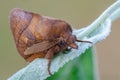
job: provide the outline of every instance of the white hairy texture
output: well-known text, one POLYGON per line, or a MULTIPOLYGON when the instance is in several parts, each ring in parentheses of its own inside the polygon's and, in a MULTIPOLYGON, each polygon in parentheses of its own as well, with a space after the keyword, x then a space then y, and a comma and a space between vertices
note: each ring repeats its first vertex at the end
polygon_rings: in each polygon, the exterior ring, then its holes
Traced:
MULTIPOLYGON (((111 30, 111 25, 112 21, 113 21, 120 17, 120 0, 117 1, 112 5, 97 19, 90 25, 87 27, 82 29, 76 30, 73 31, 73 35, 74 33, 78 38, 79 39, 85 40, 93 42, 93 44, 85 43, 77 43, 79 47, 79 49, 73 49, 69 52, 67 53, 69 54, 65 54, 61 53, 53 59, 52 60, 50 68, 51 73, 53 74, 58 71, 60 67, 61 67, 67 62, 74 59, 75 58, 79 56, 83 53, 85 52, 85 50, 99 42, 105 39, 109 34, 111 30)), ((48 61, 46 59, 42 58, 38 58, 36 59, 27 66, 16 73, 7 80, 43 80, 50 76, 48 73, 47 68, 47 63, 48 61)))

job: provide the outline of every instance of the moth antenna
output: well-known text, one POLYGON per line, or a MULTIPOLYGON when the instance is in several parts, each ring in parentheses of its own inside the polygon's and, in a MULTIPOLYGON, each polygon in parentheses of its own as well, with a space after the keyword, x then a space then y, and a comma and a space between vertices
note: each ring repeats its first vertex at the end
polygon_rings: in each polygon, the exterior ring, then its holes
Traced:
POLYGON ((92 44, 92 42, 91 41, 87 41, 79 40, 75 40, 78 42, 83 42, 92 44))

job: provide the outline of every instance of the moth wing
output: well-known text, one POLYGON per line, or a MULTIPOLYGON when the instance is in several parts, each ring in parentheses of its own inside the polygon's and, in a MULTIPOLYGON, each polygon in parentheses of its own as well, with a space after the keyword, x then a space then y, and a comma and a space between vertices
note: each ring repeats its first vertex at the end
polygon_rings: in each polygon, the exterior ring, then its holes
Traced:
POLYGON ((30 47, 27 48, 24 53, 26 55, 30 55, 31 54, 40 52, 48 49, 56 45, 57 42, 52 41, 54 42, 44 41, 43 42, 35 44, 30 47))

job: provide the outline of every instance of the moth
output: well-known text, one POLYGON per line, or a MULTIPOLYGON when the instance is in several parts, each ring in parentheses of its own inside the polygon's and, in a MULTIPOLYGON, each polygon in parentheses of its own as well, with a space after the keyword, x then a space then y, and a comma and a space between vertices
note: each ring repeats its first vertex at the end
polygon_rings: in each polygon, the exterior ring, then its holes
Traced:
POLYGON ((28 62, 30 62, 37 58, 46 58, 48 61, 48 72, 51 76, 50 68, 50 64, 51 60, 54 56, 55 55, 60 53, 58 52, 61 52, 70 48, 76 49, 78 48, 78 44, 77 46, 76 42, 80 42, 93 43, 89 41, 78 40, 75 35, 72 34, 72 29, 70 25, 66 22, 63 20, 58 19, 45 16, 43 16, 39 14, 27 11, 20 9, 13 9, 10 14, 10 25, 11 29, 14 39, 17 49, 21 56, 28 62))

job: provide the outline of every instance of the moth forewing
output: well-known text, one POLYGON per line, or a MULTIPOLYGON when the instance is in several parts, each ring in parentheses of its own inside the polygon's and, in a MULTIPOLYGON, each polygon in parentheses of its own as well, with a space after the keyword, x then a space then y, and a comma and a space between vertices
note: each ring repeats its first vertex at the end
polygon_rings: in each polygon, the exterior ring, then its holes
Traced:
POLYGON ((35 44, 31 45, 33 46, 27 48, 24 53, 26 55, 30 55, 31 54, 40 52, 48 49, 56 45, 58 43, 53 41, 54 42, 44 41, 43 42, 35 44))

